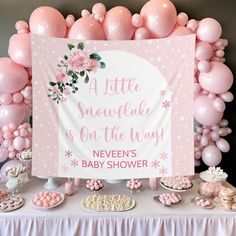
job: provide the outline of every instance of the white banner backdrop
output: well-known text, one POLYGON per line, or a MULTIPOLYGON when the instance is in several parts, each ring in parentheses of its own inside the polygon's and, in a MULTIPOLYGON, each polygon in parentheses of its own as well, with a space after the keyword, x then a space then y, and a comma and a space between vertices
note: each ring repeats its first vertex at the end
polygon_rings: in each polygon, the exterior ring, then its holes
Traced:
POLYGON ((33 139, 33 175, 92 178, 112 178, 119 179, 193 174, 194 165, 193 150, 193 67, 195 35, 167 39, 134 41, 83 41, 32 36, 33 64, 33 124, 34 128, 33 139))

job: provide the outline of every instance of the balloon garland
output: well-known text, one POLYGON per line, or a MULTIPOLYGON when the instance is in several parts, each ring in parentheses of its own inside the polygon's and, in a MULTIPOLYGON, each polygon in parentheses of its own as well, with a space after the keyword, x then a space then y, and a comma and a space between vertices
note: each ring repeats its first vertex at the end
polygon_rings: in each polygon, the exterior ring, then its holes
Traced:
POLYGON ((200 164, 200 158, 207 166, 214 166, 219 164, 222 158, 221 152, 228 152, 230 148, 229 144, 223 137, 231 133, 227 120, 222 119, 225 108, 225 102, 233 101, 233 94, 229 90, 233 82, 233 76, 231 71, 224 63, 224 50, 228 43, 226 39, 221 39, 222 29, 218 21, 209 17, 199 21, 192 19, 188 20, 188 15, 182 12, 177 15, 176 8, 170 0, 149 0, 142 8, 140 12, 133 15, 126 7, 118 6, 107 11, 104 4, 98 3, 93 6, 91 12, 85 9, 81 13, 82 17, 75 21, 74 15, 68 15, 65 19, 61 13, 54 8, 45 6, 35 9, 31 15, 28 23, 24 21, 18 21, 15 26, 17 33, 10 38, 8 52, 10 58, 0 58, 0 162, 10 159, 2 168, 2 172, 18 162, 12 159, 18 159, 22 152, 31 148, 32 138, 32 130, 29 123, 29 118, 31 114, 32 101, 31 72, 31 56, 30 33, 34 34, 53 37, 67 38, 85 40, 139 40, 177 36, 195 33, 197 37, 196 41, 194 83, 194 118, 200 124, 195 127, 194 144, 195 149, 194 154, 196 166, 200 164))

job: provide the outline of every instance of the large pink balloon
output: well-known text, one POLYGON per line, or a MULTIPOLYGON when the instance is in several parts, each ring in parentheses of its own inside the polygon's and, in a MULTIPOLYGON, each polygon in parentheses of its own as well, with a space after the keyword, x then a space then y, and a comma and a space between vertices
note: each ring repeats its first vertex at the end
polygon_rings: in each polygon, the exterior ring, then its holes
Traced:
POLYGON ((148 2, 142 7, 140 15, 144 17, 144 27, 146 27, 154 38, 159 38, 164 37, 170 34, 173 30, 176 24, 177 16, 176 10, 175 7, 171 1, 167 0, 152 0, 148 2))
POLYGON ((13 93, 23 88, 26 84, 28 80, 28 75, 26 70, 22 67, 14 62, 9 58, 0 58, 0 93, 13 93))
POLYGON ((194 102, 194 119, 203 125, 209 126, 210 125, 214 125, 219 123, 223 116, 223 112, 220 112, 216 110, 213 106, 213 101, 207 96, 204 95, 197 97, 194 102))
POLYGON ((18 34, 14 34, 10 39, 8 51, 8 53, 12 60, 17 63, 27 68, 31 67, 32 63, 31 62, 31 49, 30 34, 28 33, 22 33, 18 34))
POLYGON ((6 172, 11 169, 15 167, 20 164, 21 164, 20 161, 16 160, 11 160, 7 162, 2 166, 1 171, 2 175, 6 175, 6 172))
POLYGON ((221 26, 218 21, 214 20, 216 19, 209 18, 205 18, 199 22, 199 25, 196 33, 198 38, 203 41, 210 43, 216 42, 221 36, 222 32, 222 30, 221 26))
POLYGON ((102 27, 101 24, 92 17, 88 16, 89 17, 84 17, 77 20, 72 26, 69 32, 68 37, 73 39, 86 40, 105 40, 105 35, 102 27))
POLYGON ((3 125, 8 125, 11 123, 17 125, 21 124, 24 120, 27 112, 26 105, 24 104, 12 104, 10 105, 1 105, 0 108, 0 124, 3 125))
POLYGON ((224 64, 220 62, 211 62, 210 65, 210 71, 207 73, 200 73, 199 76, 199 82, 202 88, 212 93, 219 94, 224 93, 232 86, 233 82, 233 75, 230 69, 224 64))
POLYGON ((31 33, 35 34, 40 35, 55 37, 65 37, 67 29, 66 24, 65 18, 63 16, 59 11, 54 8, 46 6, 42 6, 34 10, 30 17, 29 21, 30 29, 31 33))
POLYGON ((132 14, 126 7, 118 6, 109 10, 106 15, 103 23, 103 27, 105 32, 106 39, 109 40, 129 40, 133 37, 135 30, 135 28, 132 24, 132 14))
POLYGON ((217 147, 213 145, 210 145, 208 146, 203 150, 202 155, 202 159, 204 163, 208 166, 216 166, 220 163, 222 159, 222 155, 218 148, 217 147))
POLYGON ((168 37, 178 36, 187 35, 192 33, 187 27, 181 26, 176 26, 176 27, 173 31, 168 37))

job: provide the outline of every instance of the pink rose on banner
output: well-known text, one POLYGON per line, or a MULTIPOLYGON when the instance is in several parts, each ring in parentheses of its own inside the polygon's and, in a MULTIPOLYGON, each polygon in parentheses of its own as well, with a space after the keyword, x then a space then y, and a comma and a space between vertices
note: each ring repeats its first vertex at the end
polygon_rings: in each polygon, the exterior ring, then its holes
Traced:
POLYGON ((76 46, 72 44, 67 44, 69 51, 70 49, 70 54, 66 55, 60 61, 58 65, 59 68, 56 77, 56 81, 50 81, 48 91, 49 91, 48 96, 49 97, 58 104, 61 102, 67 101, 67 97, 72 93, 74 94, 78 92, 78 82, 80 78, 84 79, 84 82, 87 83, 89 82, 89 72, 96 72, 98 68, 104 69, 107 65, 101 61, 103 59, 96 53, 88 54, 84 49, 84 43, 81 42, 76 46))
POLYGON ((90 58, 87 52, 85 52, 79 49, 80 50, 73 52, 68 60, 68 69, 74 71, 78 72, 78 73, 87 69, 88 69, 89 65, 90 58))
POLYGON ((88 67, 91 71, 96 72, 99 67, 100 67, 100 63, 96 60, 92 59, 89 61, 88 67))
POLYGON ((56 74, 56 78, 57 82, 63 82, 61 83, 66 82, 67 82, 67 76, 63 70, 59 70, 57 76, 56 74))

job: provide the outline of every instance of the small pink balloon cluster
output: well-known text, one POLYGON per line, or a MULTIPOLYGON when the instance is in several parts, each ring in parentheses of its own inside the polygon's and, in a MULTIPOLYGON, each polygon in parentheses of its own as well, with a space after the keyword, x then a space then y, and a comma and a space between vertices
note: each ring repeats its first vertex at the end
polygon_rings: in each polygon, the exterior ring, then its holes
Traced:
MULTIPOLYGON (((92 8, 92 12, 85 9, 80 13, 82 17, 76 20, 74 16, 70 14, 66 18, 57 10, 51 7, 45 6, 35 9, 32 13, 29 19, 29 24, 24 21, 18 21, 15 26, 17 33, 10 38, 8 52, 10 58, 0 58, 0 126, 12 124, 18 126, 28 120, 31 113, 31 99, 32 95, 31 80, 31 70, 32 64, 31 53, 30 34, 33 34, 52 37, 67 38, 85 40, 132 40, 149 39, 169 37, 185 35, 196 33, 195 74, 194 86, 195 90, 194 109, 194 119, 204 126, 212 126, 219 125, 222 119, 225 108, 225 102, 230 102, 234 99, 232 93, 228 91, 232 85, 233 81, 233 76, 231 71, 224 63, 224 50, 229 41, 220 38, 222 33, 221 25, 214 19, 208 18, 198 21, 189 18, 187 14, 183 12, 177 14, 176 8, 170 0, 150 0, 142 8, 140 12, 133 15, 126 7, 120 6, 115 7, 107 11, 105 5, 101 3, 95 4, 92 8)), ((210 164, 210 156, 215 156, 217 150, 212 147, 212 143, 200 148, 202 154, 207 153, 205 157, 205 163, 210 164)), ((5 148, 0 147, 0 152, 7 153, 5 148)), ((196 155, 199 161, 199 153, 196 155)))
POLYGON ((222 160, 222 156, 221 152, 227 152, 230 150, 230 146, 228 142, 223 138, 232 132, 232 130, 226 126, 228 126, 228 121, 224 119, 217 125, 207 126, 197 127, 194 136, 194 149, 195 165, 200 165, 200 163, 199 159, 202 157, 203 162, 207 165, 210 166, 214 166, 218 165, 221 161, 222 160))
POLYGON ((0 141, 1 145, 0 154, 0 160, 1 162, 7 159, 8 156, 11 160, 12 159, 16 157, 19 158, 20 153, 31 148, 32 130, 32 129, 29 123, 25 123, 16 127, 14 124, 5 125, 1 127, 0 132, 0 141))

